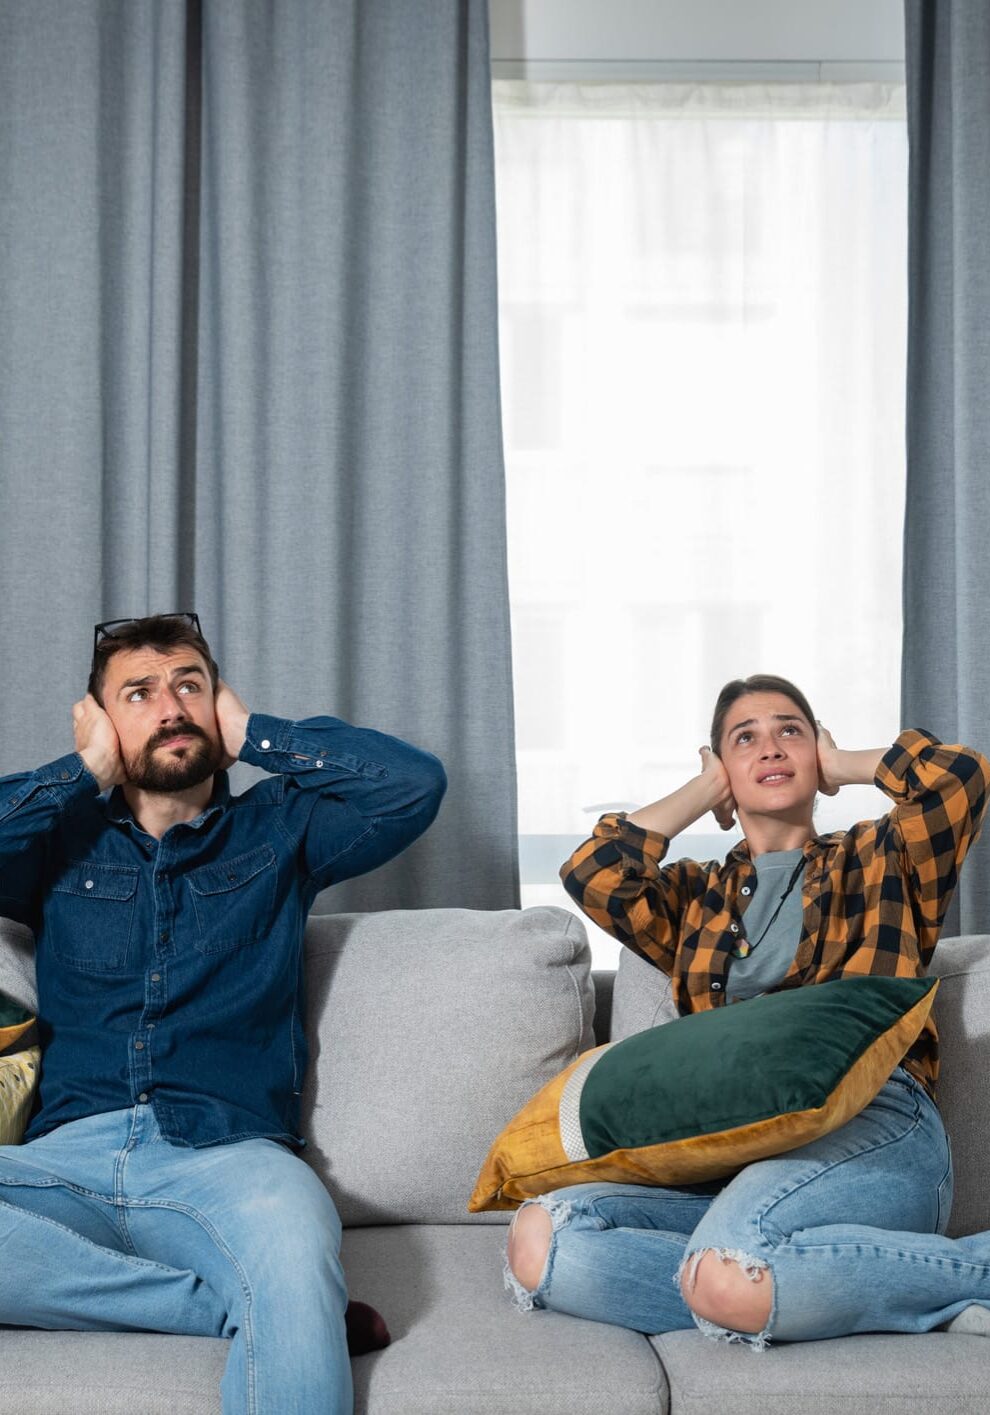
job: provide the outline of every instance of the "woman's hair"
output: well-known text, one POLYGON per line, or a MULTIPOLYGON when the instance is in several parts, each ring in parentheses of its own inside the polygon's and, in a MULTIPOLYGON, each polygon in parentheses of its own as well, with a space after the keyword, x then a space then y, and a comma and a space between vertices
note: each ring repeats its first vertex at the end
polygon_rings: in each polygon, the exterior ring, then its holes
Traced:
POLYGON ((803 693, 791 682, 775 675, 757 674, 744 680, 738 679, 727 683, 719 693, 712 720, 710 743, 713 751, 718 755, 726 716, 733 703, 743 696, 754 693, 780 693, 791 699, 811 725, 817 740, 818 728, 813 711, 803 693))

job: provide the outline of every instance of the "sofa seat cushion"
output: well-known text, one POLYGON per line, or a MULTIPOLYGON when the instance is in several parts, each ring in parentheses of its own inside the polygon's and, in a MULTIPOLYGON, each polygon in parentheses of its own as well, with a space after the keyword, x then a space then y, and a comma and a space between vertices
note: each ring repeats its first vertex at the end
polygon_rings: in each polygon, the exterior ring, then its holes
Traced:
POLYGON ((621 1411, 623 1415, 661 1415, 668 1410, 666 1384, 661 1367, 646 1338, 632 1331, 543 1311, 520 1313, 503 1287, 502 1262, 505 1229, 464 1224, 396 1226, 346 1230, 344 1237, 344 1263, 351 1295, 374 1305, 383 1315, 392 1333, 392 1346, 353 1361, 357 1415, 595 1415, 621 1411))
POLYGON ((990 1409, 990 1366, 987 1338, 933 1333, 915 1335, 869 1334, 813 1342, 773 1345, 760 1354, 738 1344, 712 1341, 696 1332, 683 1331, 649 1338, 666 1369, 673 1415, 981 1415, 990 1409))
POLYGON ((10 1415, 133 1415, 217 1415, 221 1409, 219 1387, 230 1346, 226 1340, 138 1333, 61 1332, 0 1328, 0 1410, 10 1415))

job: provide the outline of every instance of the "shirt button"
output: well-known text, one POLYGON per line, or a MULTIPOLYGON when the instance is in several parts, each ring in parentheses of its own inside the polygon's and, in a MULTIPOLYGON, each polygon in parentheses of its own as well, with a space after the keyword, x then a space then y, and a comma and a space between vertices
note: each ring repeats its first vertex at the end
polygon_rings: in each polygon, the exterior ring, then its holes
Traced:
POLYGON ((164 943, 168 942, 169 938, 169 934, 168 931, 163 931, 160 936, 160 941, 164 943))
POLYGON ((324 764, 322 759, 317 759, 315 763, 315 767, 322 768, 324 764))
POLYGON ((156 1025, 155 1023, 149 1023, 147 1027, 148 1030, 150 1031, 155 1029, 156 1025))
POLYGON ((151 980, 154 984, 160 982, 161 978, 161 974, 156 972, 151 975, 151 980))
POLYGON ((135 1051, 139 1051, 144 1049, 144 1042, 138 1039, 134 1044, 135 1051))
POLYGON ((94 888, 94 881, 90 879, 85 882, 85 888, 88 890, 94 888))
POLYGON ((266 750, 270 748, 270 739, 263 739, 260 744, 261 748, 266 750))
POLYGON ((720 981, 716 980, 711 983, 711 991, 718 992, 722 990, 722 984, 720 981))
POLYGON ((744 896, 748 897, 751 893, 751 889, 748 885, 742 887, 740 892, 744 896))
POLYGON ((730 931, 734 934, 738 934, 739 930, 739 924, 733 921, 730 925, 730 931))
POLYGON ((70 775, 68 771, 61 771, 61 780, 68 780, 70 775))
POLYGON ((144 1092, 140 1093, 138 1098, 139 1102, 143 1103, 147 1103, 148 1099, 148 1094, 144 1092))

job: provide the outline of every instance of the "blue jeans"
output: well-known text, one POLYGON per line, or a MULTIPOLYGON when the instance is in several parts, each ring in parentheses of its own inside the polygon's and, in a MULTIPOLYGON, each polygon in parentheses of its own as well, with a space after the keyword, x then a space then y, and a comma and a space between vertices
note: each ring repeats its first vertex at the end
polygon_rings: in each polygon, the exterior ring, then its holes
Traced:
POLYGON ((162 1139, 151 1104, 72 1121, 25 1145, 0 1147, 0 1324, 95 1331, 146 1330, 232 1339, 221 1390, 225 1415, 314 1415, 347 1415, 353 1406, 344 1322, 346 1290, 339 1258, 341 1226, 331 1199, 313 1172, 285 1147, 270 1140, 252 1139, 200 1149, 175 1146, 162 1139))
POLYGON ((944 1236, 952 1198, 951 1155, 939 1112, 920 1084, 899 1066, 871 1104, 860 1114, 828 1136, 780 1156, 749 1165, 728 1182, 673 1188, 603 1183, 572 1186, 534 1200, 550 1212, 553 1228, 547 1260, 535 1291, 527 1292, 506 1266, 506 1281, 521 1308, 546 1308, 654 1334, 698 1326, 706 1335, 764 1347, 770 1338, 790 1341, 826 1338, 866 1331, 917 1332, 932 1330, 975 1302, 990 1309, 990 1233, 952 1240, 944 1236), (681 1295, 680 1284, 707 1249, 738 1262, 745 1273, 769 1268, 773 1281, 773 1303, 767 1327, 760 1333, 733 1332, 694 1316, 681 1295))

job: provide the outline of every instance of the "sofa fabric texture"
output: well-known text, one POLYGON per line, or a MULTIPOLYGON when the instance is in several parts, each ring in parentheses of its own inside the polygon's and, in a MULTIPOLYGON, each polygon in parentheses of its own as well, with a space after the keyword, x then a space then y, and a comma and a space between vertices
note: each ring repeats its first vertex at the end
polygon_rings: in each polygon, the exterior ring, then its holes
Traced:
POLYGON ((303 1106, 305 1156, 330 1190, 345 1225, 404 1222, 492 1222, 491 1215, 468 1216, 467 1201, 490 1141, 533 1091, 593 1044, 594 993, 590 975, 590 951, 582 923, 561 910, 536 909, 520 911, 423 910, 311 918, 307 935, 307 1030, 314 1042, 303 1106))
MULTIPOLYGON (((311 917, 307 927, 308 1022, 314 1060, 305 1109, 310 1160, 347 1216, 343 1253, 351 1294, 381 1309, 393 1334, 391 1347, 353 1361, 357 1415, 715 1415, 981 1415, 990 1405, 990 1343, 975 1335, 865 1336, 774 1347, 760 1355, 685 1331, 654 1337, 547 1312, 519 1313, 503 1289, 501 1271, 507 1214, 468 1218, 466 1200, 489 1143, 536 1087, 594 1043, 590 1030, 593 989, 583 925, 563 909, 489 913, 456 910, 311 917)), ((228 1350, 224 1341, 141 1334, 46 1332, 0 1328, 0 1410, 15 1415, 205 1414, 219 1410, 218 1384, 228 1350)), ((953 1233, 990 1228, 984 1152, 990 1123, 990 938, 943 939, 930 972, 942 978, 935 1010, 942 1040, 941 1104, 957 1162, 953 1233)), ((601 979, 597 1041, 612 1000, 612 1037, 632 1034, 670 1015, 668 980, 633 954, 624 954, 615 979, 601 979)), ((0 920, 0 988, 29 1008, 34 1004, 30 935, 0 920)))

